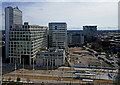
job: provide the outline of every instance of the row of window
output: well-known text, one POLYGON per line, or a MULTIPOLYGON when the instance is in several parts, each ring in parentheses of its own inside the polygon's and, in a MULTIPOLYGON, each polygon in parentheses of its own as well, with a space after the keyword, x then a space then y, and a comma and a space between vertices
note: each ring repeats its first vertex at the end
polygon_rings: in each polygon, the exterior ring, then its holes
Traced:
POLYGON ((63 54, 37 54, 37 56, 63 56, 63 54))
POLYGON ((10 44, 33 44, 33 42, 10 42, 10 44))
POLYGON ((14 28, 13 29, 11 25, 10 28, 11 28, 10 31, 47 31, 46 27, 44 30, 44 28, 36 29, 32 28, 34 29, 25 28, 25 29, 18 26, 17 26, 14 28))

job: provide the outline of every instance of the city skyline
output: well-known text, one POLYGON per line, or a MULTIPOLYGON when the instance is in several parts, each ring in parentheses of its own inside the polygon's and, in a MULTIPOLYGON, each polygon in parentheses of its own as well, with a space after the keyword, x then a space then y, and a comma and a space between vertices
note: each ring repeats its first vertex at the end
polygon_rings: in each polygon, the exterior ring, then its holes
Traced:
MULTIPOLYGON (((98 30, 111 30, 116 29, 117 31, 117 26, 118 22, 117 17, 118 19, 117 8, 117 3, 115 2, 77 2, 79 3, 73 2, 75 3, 67 2, 60 2, 62 3, 54 2, 38 2, 40 3, 32 2, 19 2, 21 3, 16 2, 6 3, 8 2, 3 2, 2 4, 2 8, 3 22, 4 24, 4 8, 8 6, 16 7, 16 6, 20 7, 18 8, 23 11, 23 22, 26 21, 24 22, 28 21, 31 24, 47 26, 49 22, 67 22, 68 24, 68 30, 81 30, 83 29, 82 26, 87 25, 96 25, 98 26, 98 30), (59 10, 60 11, 55 11, 55 10, 59 10)), ((4 30, 4 26, 3 24, 3 28, 4 30)))
POLYGON ((58 85, 62 84, 63 85, 79 84, 85 85, 92 84, 115 84, 120 85, 120 54, 120 31, 119 27, 120 17, 119 19, 120 13, 120 2, 117 2, 118 0, 108 2, 108 0, 99 0, 101 1, 93 0, 60 0, 34 0, 36 1, 31 0, 27 1, 28 0, 22 1, 16 0, 6 0, 0 5, 2 6, 1 15, 1 23, 0 27, 1 37, 1 50, 2 52, 0 58, 1 63, 0 64, 0 84, 12 85, 13 84, 17 85, 18 84, 35 84, 48 85, 46 84, 58 85), (1 28, 6 29, 1 31, 1 28))

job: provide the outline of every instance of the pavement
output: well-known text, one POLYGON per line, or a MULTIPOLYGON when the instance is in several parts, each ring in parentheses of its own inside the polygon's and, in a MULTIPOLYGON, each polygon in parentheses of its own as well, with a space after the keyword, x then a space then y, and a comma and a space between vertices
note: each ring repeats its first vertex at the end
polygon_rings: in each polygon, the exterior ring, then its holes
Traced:
MULTIPOLYGON (((113 79, 111 77, 111 80, 108 76, 108 74, 111 70, 108 71, 107 69, 105 72, 100 71, 102 72, 96 72, 100 70, 97 69, 97 71, 95 71, 95 68, 93 72, 93 69, 81 68, 75 68, 71 69, 70 67, 61 67, 57 69, 52 71, 53 70, 46 71, 48 70, 35 70, 33 73, 33 70, 31 70, 25 69, 23 74, 23 69, 20 69, 15 72, 15 71, 8 73, 3 75, 4 79, 5 80, 9 80, 7 79, 11 78, 11 80, 15 80, 16 77, 20 77, 22 81, 28 81, 32 82, 34 80, 35 83, 45 82, 54 83, 70 83, 71 81, 75 83, 83 82, 87 83, 89 81, 84 81, 80 79, 74 79, 76 78, 78 74, 76 73, 72 73, 75 72, 75 70, 83 70, 88 72, 83 73, 79 73, 80 77, 84 79, 85 77, 85 79, 89 77, 89 79, 94 80, 94 82, 99 83, 97 82, 106 83, 112 83, 113 79)), ((118 71, 114 70, 113 72, 114 74, 118 71)))

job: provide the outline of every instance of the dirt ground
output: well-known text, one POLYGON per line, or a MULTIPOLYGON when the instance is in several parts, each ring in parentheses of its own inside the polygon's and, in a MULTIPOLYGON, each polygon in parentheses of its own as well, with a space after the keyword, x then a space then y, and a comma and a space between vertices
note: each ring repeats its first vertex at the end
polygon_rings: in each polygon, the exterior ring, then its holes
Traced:
POLYGON ((84 48, 69 48, 69 53, 70 51, 69 56, 69 61, 71 64, 85 66, 100 66, 105 67, 110 66, 103 61, 104 60, 100 60, 96 57, 98 56, 93 55, 89 55, 92 54, 88 51, 82 49, 84 48), (81 53, 75 54, 73 53, 78 51, 79 52, 81 53), (84 54, 84 52, 85 52, 85 53, 84 54))

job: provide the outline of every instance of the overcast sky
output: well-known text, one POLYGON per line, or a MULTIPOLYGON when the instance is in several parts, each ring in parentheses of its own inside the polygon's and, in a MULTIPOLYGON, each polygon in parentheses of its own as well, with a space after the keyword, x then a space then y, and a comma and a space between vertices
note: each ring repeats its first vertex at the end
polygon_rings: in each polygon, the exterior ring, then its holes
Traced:
MULTIPOLYGON (((30 2, 34 0, 32 0, 28 2, 9 2, 3 2, 2 5, 2 12, 4 17, 4 8, 8 6, 12 6, 13 7, 18 6, 21 11, 22 9, 23 15, 23 21, 27 21, 32 25, 43 25, 48 26, 48 23, 51 22, 56 22, 54 21, 62 22, 66 22, 68 26, 68 29, 78 29, 79 31, 79 28, 82 29, 82 26, 85 25, 96 25, 100 28, 98 29, 116 29, 113 27, 117 27, 118 25, 118 0, 103 0, 99 1, 93 0, 74 0, 44 0, 46 1, 41 0, 41 2, 30 2), (108 1, 110 2, 107 2, 108 1)), ((37 1, 39 0, 35 0, 37 1)), ((3 21, 4 23, 4 20, 3 21)))

